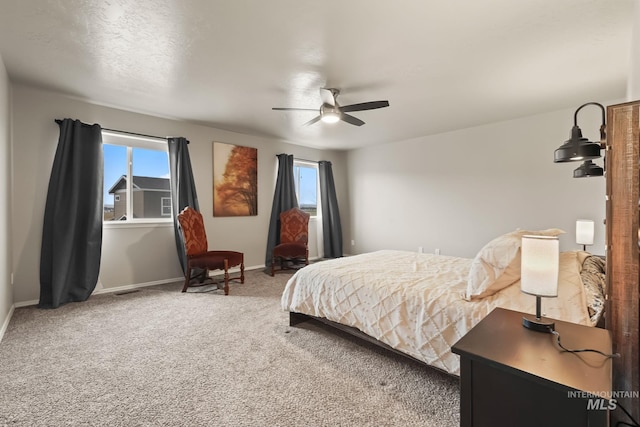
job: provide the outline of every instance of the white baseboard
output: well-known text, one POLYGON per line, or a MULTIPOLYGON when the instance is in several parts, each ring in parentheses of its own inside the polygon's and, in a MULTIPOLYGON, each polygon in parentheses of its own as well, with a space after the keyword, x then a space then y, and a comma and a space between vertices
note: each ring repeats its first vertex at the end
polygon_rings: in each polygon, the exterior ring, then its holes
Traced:
MULTIPOLYGON (((92 295, 96 295, 120 292, 146 287, 184 281, 184 277, 176 277, 178 278, 165 279, 154 281, 106 288, 102 288, 93 292, 92 295)), ((14 306, 16 308, 36 305, 40 302, 37 300, 32 300, 15 303, 14 306)), ((245 267, 245 271, 247 271, 266 268, 263 265, 245 267)), ((239 268, 233 268, 228 271, 234 273, 239 272, 239 268)), ((220 270, 215 270, 210 273, 214 276, 220 270)))
POLYGON ((182 281, 185 279, 182 276, 177 278, 165 279, 153 281, 121 286, 105 288, 99 290, 95 290, 91 295, 99 295, 104 294, 115 293, 140 288, 171 283, 182 281))
POLYGON ((15 308, 37 305, 39 302, 39 300, 30 300, 26 301, 18 302, 14 303, 15 308))
POLYGON ((1 342, 10 322, 11 319, 15 309, 15 305, 12 305, 0 329, 0 342, 1 342))

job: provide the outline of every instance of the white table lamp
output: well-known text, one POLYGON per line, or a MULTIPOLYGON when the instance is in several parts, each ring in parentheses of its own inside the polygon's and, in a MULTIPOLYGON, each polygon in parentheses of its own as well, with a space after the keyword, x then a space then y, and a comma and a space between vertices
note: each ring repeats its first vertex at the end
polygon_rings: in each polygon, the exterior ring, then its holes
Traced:
POLYGON ((587 220, 581 219, 576 221, 576 243, 583 245, 583 250, 587 251, 586 250, 586 245, 593 245, 594 241, 594 220, 587 220))
POLYGON ((542 319, 541 312, 541 297, 557 297, 559 269, 559 242, 558 237, 525 235, 522 239, 521 254, 521 292, 536 296, 536 318, 523 317, 523 326, 536 331, 549 332, 554 330, 554 322, 542 319))

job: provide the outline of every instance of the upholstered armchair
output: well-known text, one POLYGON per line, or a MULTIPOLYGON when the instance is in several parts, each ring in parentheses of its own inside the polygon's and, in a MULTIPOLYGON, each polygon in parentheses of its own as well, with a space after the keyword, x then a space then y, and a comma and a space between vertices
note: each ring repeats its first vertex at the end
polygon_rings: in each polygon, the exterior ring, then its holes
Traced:
POLYGON ((274 276, 276 260, 279 259, 280 263, 280 269, 285 269, 287 263, 297 264, 303 261, 305 265, 309 265, 308 256, 308 226, 310 215, 298 208, 294 208, 280 213, 280 243, 274 247, 271 268, 271 275, 274 276))
POLYGON ((204 269, 203 277, 208 279, 208 270, 224 270, 224 292, 227 296, 229 292, 229 280, 238 280, 244 284, 244 255, 242 252, 218 250, 208 250, 208 243, 202 215, 198 211, 188 206, 178 215, 178 220, 181 228, 187 257, 187 262, 185 274, 185 281, 182 292, 185 292, 189 286, 201 286, 207 283, 201 282, 195 285, 191 285, 191 273, 192 269, 204 269), (228 269, 236 266, 240 266, 240 275, 233 278, 229 276, 228 269))

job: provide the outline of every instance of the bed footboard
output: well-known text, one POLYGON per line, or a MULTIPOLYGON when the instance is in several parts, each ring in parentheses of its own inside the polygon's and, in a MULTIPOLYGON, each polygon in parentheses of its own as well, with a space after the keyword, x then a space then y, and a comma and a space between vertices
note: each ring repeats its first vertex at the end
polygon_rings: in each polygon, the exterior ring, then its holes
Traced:
POLYGON ((300 323, 302 323, 312 319, 312 317, 304 314, 293 312, 289 312, 289 324, 290 326, 294 326, 300 323))

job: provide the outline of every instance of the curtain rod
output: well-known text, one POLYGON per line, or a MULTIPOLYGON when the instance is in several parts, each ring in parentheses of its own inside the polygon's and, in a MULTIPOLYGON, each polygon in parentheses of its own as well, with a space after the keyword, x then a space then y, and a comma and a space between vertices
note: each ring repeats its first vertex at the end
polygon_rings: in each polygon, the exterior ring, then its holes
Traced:
MULTIPOLYGON (((101 128, 101 130, 114 132, 124 134, 135 136, 146 137, 148 138, 159 139, 167 140, 172 137, 162 137, 158 136, 139 133, 114 129, 106 128, 101 128)), ((55 119, 54 121, 59 124, 63 121, 59 119, 55 119)), ((189 143, 188 139, 186 143, 189 143)))
POLYGON ((166 140, 170 137, 163 137, 145 134, 126 131, 119 130, 115 129, 106 128, 102 128, 102 130, 125 134, 130 135, 144 137, 158 139, 162 139, 166 140))
POLYGON ((320 162, 315 160, 310 160, 299 158, 298 158, 294 156, 294 159, 299 161, 311 163, 316 163, 316 164, 320 162))
MULTIPOLYGON (((145 137, 150 138, 167 140, 173 137, 163 137, 132 132, 113 129, 107 128, 102 128, 102 130, 125 134, 136 136, 145 137)), ((188 145, 191 141, 187 140, 186 140, 188 145)))
MULTIPOLYGON (((314 163, 318 163, 321 161, 315 160, 311 160, 299 158, 294 155, 294 159, 297 160, 305 162, 314 163)), ((274 156, 277 157, 278 157, 278 155, 274 156)))

